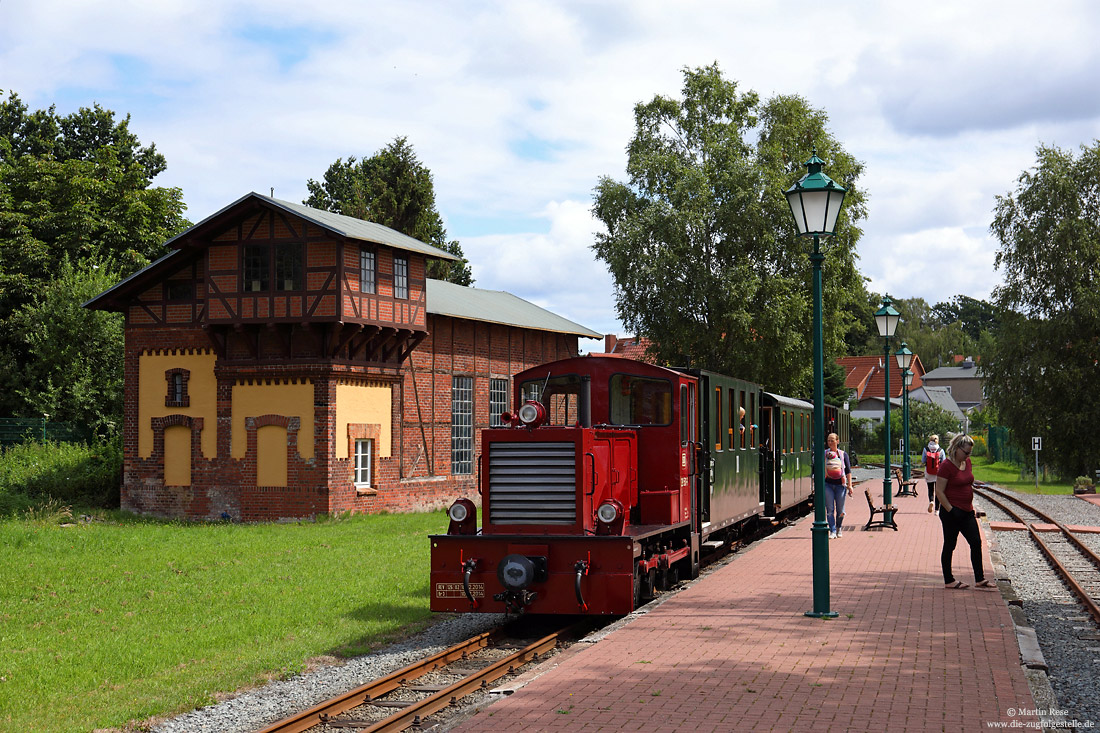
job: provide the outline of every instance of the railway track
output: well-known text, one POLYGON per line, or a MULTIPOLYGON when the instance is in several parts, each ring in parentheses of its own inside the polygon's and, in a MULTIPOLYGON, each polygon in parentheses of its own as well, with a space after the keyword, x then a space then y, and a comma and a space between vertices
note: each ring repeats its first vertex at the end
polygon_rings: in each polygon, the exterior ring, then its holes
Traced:
POLYGON ((1069 588, 1080 600, 1096 623, 1100 624, 1100 558, 1073 531, 1047 514, 1019 499, 985 484, 975 482, 974 491, 1018 522, 1026 527, 1031 537, 1069 588), (1057 532, 1036 529, 1036 522, 1054 526, 1057 532), (1010 506, 1006 500, 1033 517, 1024 516, 1010 506))
POLYGON ((457 707, 459 700, 488 687, 489 683, 542 659, 564 641, 578 638, 594 627, 590 618, 549 630, 542 629, 533 640, 526 636, 531 631, 513 625, 478 635, 420 661, 263 728, 259 733, 298 733, 309 730, 320 731, 355 730, 376 733, 402 731, 412 727, 423 730, 428 717, 446 709, 457 707), (516 640, 519 635, 526 635, 522 641, 516 640))

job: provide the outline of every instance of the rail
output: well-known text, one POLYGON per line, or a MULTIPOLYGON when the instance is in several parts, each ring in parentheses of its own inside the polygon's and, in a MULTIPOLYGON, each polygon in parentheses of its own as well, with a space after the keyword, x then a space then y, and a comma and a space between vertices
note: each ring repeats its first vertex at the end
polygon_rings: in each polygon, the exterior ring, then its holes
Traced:
POLYGON ((417 702, 409 704, 382 720, 367 724, 357 721, 341 721, 333 717, 361 705, 369 704, 384 695, 400 688, 407 682, 439 670, 454 662, 465 659, 471 653, 490 646, 502 636, 500 631, 486 632, 369 683, 263 728, 259 733, 299 733, 321 725, 336 727, 352 727, 372 733, 399 731, 420 724, 421 719, 456 703, 461 698, 481 689, 489 683, 540 657, 556 647, 561 638, 576 633, 581 624, 574 624, 539 639, 417 702))
POLYGON ((1041 550, 1070 588, 1079 598, 1095 621, 1100 624, 1100 606, 1079 580, 1057 557, 1050 545, 1042 539, 1038 531, 1026 520, 1004 503, 993 497, 994 494, 1014 502, 1047 523, 1057 527, 1063 536, 1100 571, 1100 557, 1086 545, 1070 530, 1064 525, 1040 510, 1019 499, 985 484, 975 482, 974 491, 999 508, 1019 523, 1026 527, 1034 540, 1041 550))

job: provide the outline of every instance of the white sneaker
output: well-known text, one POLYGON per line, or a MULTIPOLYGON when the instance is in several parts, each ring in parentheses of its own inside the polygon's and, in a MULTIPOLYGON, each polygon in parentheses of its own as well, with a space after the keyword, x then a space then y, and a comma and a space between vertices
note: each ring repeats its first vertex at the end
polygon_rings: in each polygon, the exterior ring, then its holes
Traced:
POLYGON ((842 532, 839 528, 835 534, 835 538, 841 538, 842 536, 842 532))
POLYGON ((829 532, 829 539, 836 539, 837 537, 837 533, 835 532, 829 532))

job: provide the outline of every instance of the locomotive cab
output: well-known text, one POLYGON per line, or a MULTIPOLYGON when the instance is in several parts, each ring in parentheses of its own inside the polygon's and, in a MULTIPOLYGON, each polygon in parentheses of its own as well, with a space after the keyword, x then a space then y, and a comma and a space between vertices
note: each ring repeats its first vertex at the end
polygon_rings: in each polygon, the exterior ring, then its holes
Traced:
POLYGON ((697 464, 693 439, 695 379, 671 370, 621 359, 580 356, 516 374, 514 388, 516 413, 502 416, 506 426, 482 431, 478 470, 482 525, 476 530, 476 508, 470 498, 459 499, 453 506, 448 534, 432 536, 432 610, 623 614, 630 611, 679 568, 693 576, 698 564, 698 537, 692 540, 691 521, 697 464))

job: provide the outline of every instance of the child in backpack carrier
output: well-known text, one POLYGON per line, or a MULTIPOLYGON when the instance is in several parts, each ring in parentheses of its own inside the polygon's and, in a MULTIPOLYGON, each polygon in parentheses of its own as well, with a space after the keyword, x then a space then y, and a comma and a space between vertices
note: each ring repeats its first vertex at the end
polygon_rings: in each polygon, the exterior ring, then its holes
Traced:
POLYGON ((939 502, 934 492, 940 464, 946 459, 946 452, 938 445, 938 435, 932 434, 925 448, 923 454, 926 481, 928 490, 929 502, 927 512, 932 513, 939 509, 939 502))

